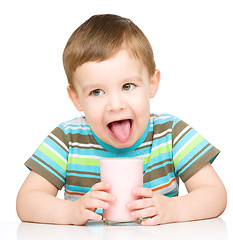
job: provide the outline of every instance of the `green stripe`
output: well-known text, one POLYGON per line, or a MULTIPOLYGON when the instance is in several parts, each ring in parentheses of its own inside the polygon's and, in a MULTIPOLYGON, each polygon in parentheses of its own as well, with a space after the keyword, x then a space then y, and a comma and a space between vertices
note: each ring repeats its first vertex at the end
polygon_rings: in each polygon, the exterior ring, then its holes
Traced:
POLYGON ((87 158, 73 157, 69 157, 68 161, 70 165, 71 164, 87 165, 94 166, 100 166, 100 160, 98 159, 87 158))
POLYGON ((170 152, 172 149, 172 144, 170 143, 168 144, 163 146, 156 149, 151 152, 150 156, 144 158, 144 164, 148 164, 149 160, 152 158, 159 156, 161 154, 170 152))
POLYGON ((65 170, 66 170, 67 164, 62 160, 58 156, 45 146, 42 144, 41 144, 38 149, 39 150, 42 152, 54 161, 61 167, 65 170))
POLYGON ((186 146, 177 156, 174 160, 174 163, 175 169, 182 158, 183 159, 188 153, 192 151, 192 149, 196 147, 200 142, 204 140, 204 138, 200 135, 198 135, 195 139, 186 146))

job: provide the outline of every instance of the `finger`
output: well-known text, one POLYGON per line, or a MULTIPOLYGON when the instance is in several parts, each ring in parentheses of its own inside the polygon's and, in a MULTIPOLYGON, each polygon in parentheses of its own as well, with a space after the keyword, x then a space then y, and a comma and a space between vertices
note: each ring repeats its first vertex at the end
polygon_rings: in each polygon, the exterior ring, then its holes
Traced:
POLYGON ((87 200, 86 198, 85 204, 85 208, 90 209, 94 209, 98 208, 107 209, 109 207, 109 203, 106 202, 98 199, 92 198, 88 198, 87 200))
POLYGON ((109 189, 110 188, 110 184, 109 184, 105 182, 99 182, 95 184, 94 184, 91 189, 91 191, 98 191, 105 190, 105 191, 109 189))
POLYGON ((147 188, 137 188, 133 190, 133 194, 140 197, 151 198, 153 197, 153 193, 151 189, 147 188))
POLYGON ((99 199, 100 200, 109 202, 110 201, 114 201, 115 199, 115 197, 108 193, 103 191, 91 191, 89 195, 91 198, 99 199))
POLYGON ((97 221, 98 221, 102 220, 102 216, 90 210, 86 209, 84 213, 86 219, 97 221))
POLYGON ((161 221, 159 215, 157 215, 149 219, 143 220, 141 223, 141 225, 146 226, 153 226, 161 224, 161 221))
POLYGON ((153 206, 153 202, 152 202, 151 198, 147 198, 143 199, 137 200, 127 204, 127 206, 130 210, 134 210, 146 208, 151 207, 153 206))
POLYGON ((154 207, 148 207, 150 208, 140 209, 142 210, 133 211, 132 210, 131 215, 136 218, 140 218, 151 217, 156 215, 156 211, 154 207))

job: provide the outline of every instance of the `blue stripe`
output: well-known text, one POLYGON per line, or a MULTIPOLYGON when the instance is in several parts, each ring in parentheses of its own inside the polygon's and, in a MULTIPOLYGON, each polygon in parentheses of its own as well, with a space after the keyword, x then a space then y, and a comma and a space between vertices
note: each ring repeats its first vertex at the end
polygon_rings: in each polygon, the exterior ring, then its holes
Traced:
POLYGON ((172 172, 168 173, 166 176, 156 179, 155 179, 149 182, 143 184, 143 186, 147 187, 148 188, 154 188, 160 185, 162 185, 168 183, 171 179, 175 177, 175 174, 172 172))
POLYGON ((88 187, 84 187, 71 185, 66 184, 66 189, 69 191, 77 192, 86 193, 92 189, 88 187))
MULTIPOLYGON (((34 154, 36 156, 40 159, 41 159, 45 162, 55 170, 61 174, 65 179, 66 175, 66 171, 50 158, 45 154, 39 150, 37 149, 34 154)), ((51 172, 51 168, 49 171, 51 172)))
POLYGON ((176 187, 175 190, 172 191, 168 193, 164 194, 164 196, 171 197, 177 196, 178 194, 178 187, 176 187))
POLYGON ((83 165, 79 164, 81 165, 77 164, 68 164, 67 169, 67 171, 77 171, 95 173, 100 173, 100 167, 98 166, 83 165))
POLYGON ((55 142, 50 138, 48 136, 44 141, 44 143, 48 144, 48 145, 58 153, 65 159, 67 160, 68 159, 68 155, 66 151, 62 148, 55 142))
MULTIPOLYGON (((162 125, 166 123, 171 122, 172 123, 173 119, 167 118, 169 119, 155 119, 154 124, 155 127, 156 125, 159 129, 159 125, 162 125)), ((172 128, 172 124, 171 125, 172 128)))
MULTIPOLYGON (((201 157, 213 147, 213 146, 210 145, 195 158, 183 169, 181 169, 183 170, 179 172, 179 176, 180 175, 188 168, 196 161, 201 157)), ((187 162, 191 159, 186 157, 181 160, 182 162, 180 166, 180 162, 179 162, 175 171, 177 172, 178 171, 182 168, 183 165, 184 167, 185 161, 187 162)), ((203 145, 199 146, 199 147, 200 151, 203 147, 203 145)), ((194 156, 198 151, 195 151, 195 154, 192 155, 194 156)), ((208 143, 207 141, 206 146, 208 143)), ((191 151, 194 152, 194 151, 195 150, 191 151)))
POLYGON ((123 151, 121 156, 119 154, 106 151, 105 151, 102 149, 97 150, 95 149, 88 149, 76 147, 70 148, 70 154, 74 154, 86 156, 92 156, 92 158, 101 157, 105 158, 106 157, 114 158, 118 157, 135 157, 143 155, 150 153, 151 147, 152 146, 150 146, 132 151, 126 152, 128 151, 123 151))
POLYGON ((174 119, 173 117, 173 129, 176 125, 176 124, 180 122, 182 120, 180 119, 175 117, 174 119))
POLYGON ((166 142, 171 141, 172 135, 170 132, 168 133, 162 137, 158 139, 156 138, 153 142, 153 144, 158 146, 159 145, 164 143, 168 143, 166 142))
POLYGON ((72 176, 76 177, 91 178, 96 179, 100 179, 100 176, 88 174, 80 173, 67 173, 67 177, 72 176))
POLYGON ((103 210, 99 208, 98 209, 97 208, 95 212, 98 214, 103 214, 103 210))
MULTIPOLYGON (((176 167, 175 172, 177 173, 186 163, 190 161, 190 159, 192 159, 198 152, 209 144, 207 140, 203 139, 205 140, 202 141, 194 148, 184 157, 180 160, 176 167)), ((202 151, 194 160, 198 159, 199 158, 203 155, 203 153, 207 151, 210 148, 208 148, 204 150, 204 152, 202 151)), ((189 166, 193 163, 191 163, 186 166, 189 166)), ((181 174, 179 171, 179 175, 181 174)))
POLYGON ((64 130, 65 134, 70 134, 68 133, 75 134, 88 135, 92 135, 91 130, 90 129, 86 129, 86 130, 80 128, 76 129, 74 129, 68 128, 66 127, 68 129, 64 130))
POLYGON ((167 152, 163 153, 153 158, 151 158, 148 164, 148 166, 155 165, 153 164, 158 163, 160 162, 168 159, 172 159, 172 155, 171 152, 167 152))
POLYGON ((183 146, 184 145, 197 133, 194 129, 191 129, 185 136, 178 140, 179 141, 173 148, 173 154, 175 155, 183 146))
POLYGON ((49 172, 53 175, 54 175, 60 180, 64 183, 65 183, 64 179, 61 178, 56 172, 52 170, 43 163, 34 157, 32 156, 31 155, 31 159, 40 165, 49 172))
MULTIPOLYGON (((164 167, 169 164, 173 165, 173 160, 168 160, 170 161, 166 161, 165 163, 162 163, 151 168, 147 170, 147 174, 148 173, 156 169, 158 169, 162 167, 164 167)), ((152 164, 155 164, 157 162, 155 161, 154 160, 152 164)), ((166 160, 165 158, 164 160, 166 160)), ((162 159, 161 161, 163 161, 162 159)))

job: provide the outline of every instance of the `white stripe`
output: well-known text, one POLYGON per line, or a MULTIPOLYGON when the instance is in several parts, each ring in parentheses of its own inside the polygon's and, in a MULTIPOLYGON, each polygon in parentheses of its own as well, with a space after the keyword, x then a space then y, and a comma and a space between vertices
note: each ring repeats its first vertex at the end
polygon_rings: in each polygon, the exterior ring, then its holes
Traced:
POLYGON ((157 120, 162 119, 167 119, 173 117, 169 115, 167 117, 166 115, 164 116, 158 115, 160 116, 155 116, 156 121, 157 120))
POLYGON ((174 146, 175 144, 184 133, 188 131, 187 130, 191 128, 192 127, 188 126, 186 128, 182 130, 179 134, 174 140, 174 146))
POLYGON ((154 117, 150 117, 150 122, 152 127, 154 124, 154 122, 158 122, 157 121, 171 118, 171 116, 159 116, 161 115, 157 116, 155 115, 154 117))
POLYGON ((90 130, 90 127, 86 126, 80 126, 76 127, 72 126, 68 126, 64 129, 67 130, 69 129, 74 130, 80 129, 85 130, 90 130))
MULTIPOLYGON (((139 158, 144 158, 142 159, 147 158, 152 154, 148 153, 145 153, 147 154, 140 155, 139 158)), ((136 157, 137 157, 137 156, 136 155, 136 157)))
POLYGON ((64 123, 64 127, 66 127, 68 125, 87 125, 86 119, 82 117, 78 117, 78 118, 73 119, 64 123))
POLYGON ((63 157, 52 148, 50 146, 44 142, 41 144, 43 145, 50 150, 56 155, 65 163, 67 163, 67 160, 63 158, 63 157))
MULTIPOLYGON (((74 154, 70 154, 69 157, 85 158, 95 159, 99 159, 103 158, 103 157, 91 155, 84 155, 74 154)), ((128 157, 131 158, 139 158, 137 157, 144 159, 144 158, 148 158, 150 155, 150 153, 148 153, 143 155, 132 157, 128 157)))
POLYGON ((54 135, 55 134, 50 133, 50 136, 62 146, 68 151, 69 151, 69 150, 65 144, 58 138, 54 135))
POLYGON ((160 137, 167 134, 167 133, 172 132, 172 129, 168 129, 164 131, 164 132, 156 134, 154 134, 153 139, 156 138, 160 137))
POLYGON ((148 145, 151 145, 152 143, 152 141, 148 141, 148 142, 143 143, 139 146, 141 147, 139 148, 144 147, 148 145))
POLYGON ((99 145, 93 144, 84 144, 76 142, 69 142, 70 147, 71 146, 86 147, 86 148, 91 147, 102 149, 103 149, 103 147, 99 145))
POLYGON ((159 145, 154 147, 153 149, 152 147, 152 151, 153 151, 159 148, 167 145, 172 143, 171 139, 170 141, 168 141, 159 145))
POLYGON ((64 195, 65 200, 75 201, 81 198, 83 196, 81 195, 70 195, 67 193, 65 193, 65 197, 64 195))
POLYGON ((191 143, 194 139, 198 137, 199 135, 197 132, 193 137, 189 139, 190 140, 186 142, 179 150, 174 156, 173 158, 175 161, 175 159, 180 152, 183 151, 184 148, 191 143))
MULTIPOLYGON (((175 181, 177 180, 174 181, 168 186, 164 188, 160 189, 156 191, 154 192, 156 192, 163 195, 164 194, 165 194, 170 192, 178 186, 177 182, 175 181)), ((165 185, 170 183, 174 178, 170 179, 170 181, 157 186, 151 189, 153 190, 155 188, 161 187, 165 185)))
POLYGON ((101 159, 102 157, 94 155, 87 155, 73 154, 69 154, 70 157, 79 158, 89 158, 94 160, 97 159, 101 159))

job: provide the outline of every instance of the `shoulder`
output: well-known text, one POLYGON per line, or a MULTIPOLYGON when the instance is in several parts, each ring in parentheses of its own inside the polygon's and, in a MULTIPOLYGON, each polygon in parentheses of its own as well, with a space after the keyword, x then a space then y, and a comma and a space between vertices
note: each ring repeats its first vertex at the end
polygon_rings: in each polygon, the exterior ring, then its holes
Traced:
POLYGON ((164 113, 162 114, 158 114, 160 115, 152 113, 150 115, 150 120, 151 124, 158 125, 164 124, 167 125, 167 126, 172 128, 173 129, 178 123, 178 127, 180 125, 186 125, 187 127, 187 124, 179 118, 173 115, 164 113))
POLYGON ((173 139, 175 138, 181 133, 186 130, 191 129, 191 127, 186 123, 179 118, 173 115, 169 114, 162 114, 158 115, 154 114, 151 114, 150 119, 151 126, 150 124, 150 126, 154 134, 167 134, 171 133, 173 139))
POLYGON ((158 115, 158 114, 151 113, 150 116, 150 123, 154 125, 154 126, 161 125, 165 125, 169 128, 173 128, 173 127, 176 123, 180 121, 181 120, 176 117, 170 114, 162 114, 158 115))
POLYGON ((70 120, 66 121, 60 124, 58 127, 59 128, 67 135, 68 134, 73 134, 77 133, 82 134, 91 134, 91 130, 87 122, 85 117, 80 117, 70 120))
POLYGON ((62 142, 68 147, 70 142, 77 141, 84 138, 82 136, 90 138, 90 137, 92 134, 92 132, 87 122, 85 117, 80 117, 67 121, 66 121, 57 126, 50 134, 50 138, 51 137, 55 139, 59 139, 62 142))

